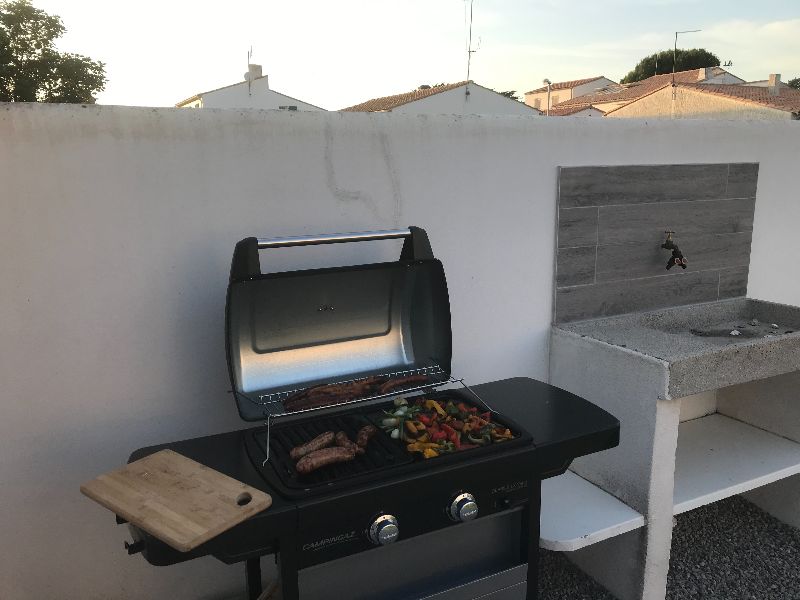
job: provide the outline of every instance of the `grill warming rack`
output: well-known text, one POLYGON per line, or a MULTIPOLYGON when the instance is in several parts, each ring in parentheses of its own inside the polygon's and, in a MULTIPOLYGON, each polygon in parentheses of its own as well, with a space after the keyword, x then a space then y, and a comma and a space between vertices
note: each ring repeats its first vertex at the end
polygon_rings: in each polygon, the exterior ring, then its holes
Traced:
MULTIPOLYGON (((400 395, 429 390, 441 385, 459 385, 470 393, 486 410, 494 411, 463 379, 450 376, 438 365, 379 374, 383 377, 394 378, 421 375, 431 376, 444 375, 446 379, 399 389, 386 393, 357 398, 333 404, 287 412, 282 402, 288 398, 309 388, 303 388, 267 394, 258 395, 257 399, 239 392, 234 392, 266 410, 266 456, 261 466, 266 465, 270 457, 271 426, 274 421, 286 417, 309 413, 325 411, 330 409, 354 404, 365 403, 395 397, 400 395)), ((348 384, 369 378, 363 377, 344 381, 335 384, 348 384)))

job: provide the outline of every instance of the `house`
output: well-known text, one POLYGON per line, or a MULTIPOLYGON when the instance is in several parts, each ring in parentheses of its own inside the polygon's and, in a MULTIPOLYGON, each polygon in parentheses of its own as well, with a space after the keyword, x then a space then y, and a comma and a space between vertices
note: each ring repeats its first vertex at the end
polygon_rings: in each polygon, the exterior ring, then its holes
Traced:
POLYGON ((567 101, 577 97, 592 93, 610 86, 618 86, 618 84, 603 76, 597 76, 583 79, 553 83, 549 85, 549 106, 548 102, 548 89, 547 85, 525 93, 525 103, 529 106, 545 111, 558 103, 567 101))
POLYGON ((800 91, 780 83, 780 75, 772 74, 766 87, 758 85, 707 85, 687 83, 677 83, 675 88, 667 84, 634 101, 607 113, 607 117, 626 118, 650 118, 654 117, 681 118, 752 119, 800 119, 800 91))
POLYGON ((591 94, 585 94, 563 102, 555 103, 550 112, 550 116, 598 116, 598 112, 606 114, 666 86, 671 86, 673 79, 677 83, 709 85, 744 84, 744 80, 733 75, 720 67, 708 67, 672 73, 656 75, 646 79, 628 84, 609 86, 602 90, 591 94))
MULTIPOLYGON (((761 87, 767 87, 773 84, 772 80, 768 78, 769 79, 750 81, 743 84, 743 85, 761 87)), ((780 81, 780 76, 778 76, 777 86, 782 87, 791 87, 787 83, 780 81)))
POLYGON ((553 107, 548 111, 548 116, 569 116, 592 117, 602 117, 606 114, 590 104, 577 104, 563 107, 559 106, 553 107))
POLYGON ((340 110, 350 112, 390 112, 424 114, 465 114, 520 115, 524 116, 541 115, 540 111, 469 80, 456 83, 431 86, 424 85, 412 91, 385 97, 377 98, 340 110))
POLYGON ((176 104, 180 108, 238 108, 261 109, 276 109, 296 111, 321 111, 325 109, 270 89, 268 75, 262 75, 262 65, 250 64, 244 77, 244 81, 205 92, 199 93, 176 104))

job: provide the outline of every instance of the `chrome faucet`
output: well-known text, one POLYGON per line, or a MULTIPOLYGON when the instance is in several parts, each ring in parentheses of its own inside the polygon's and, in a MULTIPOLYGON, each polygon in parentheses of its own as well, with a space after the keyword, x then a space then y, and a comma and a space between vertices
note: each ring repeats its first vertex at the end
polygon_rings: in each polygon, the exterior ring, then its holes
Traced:
POLYGON ((671 250, 672 254, 665 268, 668 270, 677 265, 686 270, 688 264, 688 260, 684 256, 672 239, 672 235, 676 232, 667 230, 665 233, 667 237, 665 241, 660 247, 664 249, 671 250))

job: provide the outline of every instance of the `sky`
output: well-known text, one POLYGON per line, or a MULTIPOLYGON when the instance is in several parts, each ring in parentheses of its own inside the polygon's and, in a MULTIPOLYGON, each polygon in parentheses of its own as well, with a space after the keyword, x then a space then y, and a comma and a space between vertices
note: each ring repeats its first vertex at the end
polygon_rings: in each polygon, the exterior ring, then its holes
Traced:
MULTIPOLYGON (((155 0, 120 2, 105 0, 32 0, 36 7, 61 16, 68 31, 57 43, 61 50, 80 53, 105 63, 108 84, 97 100, 102 104, 170 106, 194 94, 241 81, 247 68, 247 52, 252 46, 254 63, 261 64, 272 89, 333 111, 372 98, 408 91, 422 85, 466 80, 469 0, 305 0, 226 0, 222 2, 155 0)), ((470 78, 477 83, 500 91, 515 90, 520 94, 539 87, 545 77, 555 82, 604 75, 618 82, 643 56, 672 47, 675 30, 703 30, 679 36, 678 48, 702 47, 733 63, 728 70, 746 80, 766 79, 769 73, 781 73, 783 81, 800 76, 800 0, 473 0, 473 49, 470 78)))

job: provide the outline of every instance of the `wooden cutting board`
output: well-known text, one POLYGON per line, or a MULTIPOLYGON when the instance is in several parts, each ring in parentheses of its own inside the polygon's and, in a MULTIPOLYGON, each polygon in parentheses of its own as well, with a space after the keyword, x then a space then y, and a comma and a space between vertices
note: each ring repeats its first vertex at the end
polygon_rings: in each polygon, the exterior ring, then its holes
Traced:
POLYGON ((272 496, 170 450, 163 450, 98 477, 82 485, 80 492, 179 551, 187 552, 270 506, 272 502, 272 496))

